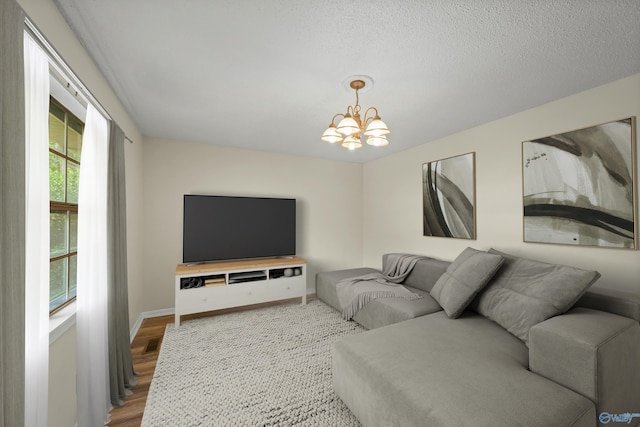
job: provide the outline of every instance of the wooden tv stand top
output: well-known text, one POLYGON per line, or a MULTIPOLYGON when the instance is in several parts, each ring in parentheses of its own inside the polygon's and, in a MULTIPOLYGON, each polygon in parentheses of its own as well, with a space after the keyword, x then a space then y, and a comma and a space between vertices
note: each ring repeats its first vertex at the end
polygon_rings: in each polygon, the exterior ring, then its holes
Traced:
POLYGON ((246 260, 226 261, 214 262, 198 264, 178 264, 176 268, 176 275, 181 275, 201 273, 207 273, 219 271, 237 270, 257 268, 266 268, 299 264, 307 264, 305 259, 295 256, 286 258, 270 258, 246 260))

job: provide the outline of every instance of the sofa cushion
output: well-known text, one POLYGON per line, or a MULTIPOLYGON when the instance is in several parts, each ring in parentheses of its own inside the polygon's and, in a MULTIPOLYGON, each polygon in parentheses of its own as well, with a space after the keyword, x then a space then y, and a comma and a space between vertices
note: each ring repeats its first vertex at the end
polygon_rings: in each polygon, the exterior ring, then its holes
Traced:
POLYGON ((316 294, 318 298, 335 309, 340 311, 341 309, 335 285, 341 280, 373 273, 380 271, 370 268, 355 268, 353 269, 349 269, 333 271, 318 273, 316 276, 316 294))
POLYGON ((430 294, 424 290, 405 286, 410 291, 418 294, 423 298, 412 300, 408 300, 398 297, 380 298, 372 301, 365 305, 353 318, 358 323, 368 329, 373 329, 381 327, 437 312, 443 310, 440 306, 430 294))
POLYGON ((491 249, 489 252, 503 256, 505 260, 501 268, 472 304, 478 313, 494 321, 528 344, 529 329, 538 323, 568 310, 601 275, 597 272, 521 258, 491 249))
MULTIPOLYGON (((380 298, 372 301, 365 305, 352 319, 368 329, 372 329, 443 310, 440 306, 427 291, 404 285, 409 291, 419 294, 423 298, 412 300, 407 300, 403 298, 380 298)), ((351 269, 317 273, 316 278, 316 293, 319 299, 331 306, 336 310, 341 311, 335 285, 341 280, 380 271, 369 268, 351 269)))
POLYGON ((594 404, 583 396, 529 371, 528 366, 528 350, 524 343, 490 320, 467 311, 459 319, 450 320, 443 311, 341 339, 334 344, 332 354, 332 368, 334 388, 339 396, 365 426, 572 426, 594 426, 596 417, 594 404))
POLYGON ((489 281, 501 266, 504 260, 503 256, 473 249, 468 247, 451 263, 445 272, 438 280, 430 292, 431 296, 439 303, 450 318, 457 318, 474 298, 477 294, 489 281))
MULTIPOLYGON (((440 277, 446 270, 450 263, 451 262, 430 258, 418 260, 411 272, 403 282, 404 285, 424 290, 424 291, 429 292, 440 277)), ((388 253, 383 256, 383 265, 386 265, 388 253)))
POLYGON ((640 322, 640 294, 602 287, 594 286, 589 288, 587 292, 577 301, 574 307, 584 307, 607 312, 630 318, 640 322))

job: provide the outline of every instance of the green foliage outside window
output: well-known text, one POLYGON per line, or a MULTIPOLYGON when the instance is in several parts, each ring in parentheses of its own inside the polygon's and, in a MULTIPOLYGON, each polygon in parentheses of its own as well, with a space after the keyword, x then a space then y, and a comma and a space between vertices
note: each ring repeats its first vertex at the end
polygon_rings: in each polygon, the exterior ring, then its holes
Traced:
POLYGON ((78 197, 79 183, 80 161, 84 124, 61 105, 55 99, 51 98, 49 120, 49 166, 50 216, 50 310, 54 311, 74 299, 76 294, 78 197))

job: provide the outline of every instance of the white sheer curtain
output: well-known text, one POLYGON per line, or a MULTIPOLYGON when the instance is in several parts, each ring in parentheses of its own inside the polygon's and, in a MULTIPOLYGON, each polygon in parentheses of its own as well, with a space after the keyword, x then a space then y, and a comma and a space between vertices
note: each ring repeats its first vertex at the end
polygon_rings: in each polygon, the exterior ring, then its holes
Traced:
POLYGON ((111 408, 109 388, 108 365, 108 338, 107 243, 107 178, 108 156, 108 121, 89 103, 84 131, 81 158, 79 195, 78 232, 77 299, 77 422, 80 427, 104 425, 108 420, 108 413, 111 408))
POLYGON ((48 301, 49 297, 49 186, 48 133, 49 97, 49 70, 48 57, 32 38, 25 33, 24 38, 25 90, 26 219, 25 332, 25 426, 46 426, 48 413, 49 319, 48 301))

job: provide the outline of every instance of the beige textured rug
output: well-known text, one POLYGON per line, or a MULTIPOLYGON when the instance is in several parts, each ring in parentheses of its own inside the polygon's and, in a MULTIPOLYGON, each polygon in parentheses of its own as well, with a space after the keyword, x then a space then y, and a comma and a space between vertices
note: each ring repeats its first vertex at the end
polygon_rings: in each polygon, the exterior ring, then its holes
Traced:
POLYGON ((145 408, 142 427, 179 426, 359 426, 358 421, 333 391, 331 378, 331 343, 343 336, 365 331, 355 322, 343 320, 338 312, 317 299, 306 305, 291 303, 254 310, 221 315, 183 322, 178 330, 171 323, 167 327, 145 408))

